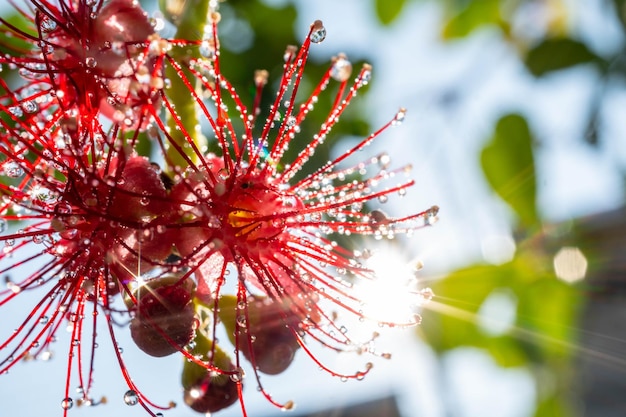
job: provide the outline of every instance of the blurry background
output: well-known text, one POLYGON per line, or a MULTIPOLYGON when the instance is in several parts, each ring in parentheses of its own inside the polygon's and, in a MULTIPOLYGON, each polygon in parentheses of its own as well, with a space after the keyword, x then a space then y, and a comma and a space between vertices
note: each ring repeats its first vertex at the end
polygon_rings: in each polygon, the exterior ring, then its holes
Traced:
MULTIPOLYGON (((624 276, 626 265, 626 211, 623 207, 626 160, 626 62, 625 49, 626 1, 617 0, 229 0, 221 5, 222 70, 240 92, 251 90, 254 69, 266 68, 275 82, 280 73, 285 44, 300 44, 313 20, 322 19, 329 34, 324 42, 314 46, 304 86, 317 80, 332 56, 344 51, 357 68, 363 61, 373 64, 374 74, 366 93, 357 98, 334 131, 327 153, 336 154, 390 119, 401 105, 409 110, 403 125, 388 132, 367 153, 389 152, 395 167, 411 163, 417 184, 406 196, 388 200, 384 210, 395 215, 412 213, 436 204, 441 207, 439 223, 408 238, 396 238, 388 255, 409 265, 424 262, 418 278, 437 295, 423 313, 423 323, 418 329, 382 331, 381 349, 394 352, 391 360, 378 362, 364 381, 341 382, 320 371, 300 351, 297 363, 283 375, 263 378, 264 385, 278 401, 294 400, 298 407, 291 415, 362 417, 370 415, 416 417, 477 417, 626 416, 626 316, 624 276), (382 399, 380 410, 368 402, 382 399)), ((19 364, 10 378, 0 378, 0 415, 59 415, 64 384, 65 345, 61 340, 55 360, 45 364, 19 364)), ((144 393, 163 402, 178 401, 180 358, 148 359, 120 335, 129 370, 144 393)), ((140 409, 129 409, 121 399, 126 388, 104 345, 96 364, 95 388, 108 398, 108 405, 69 411, 72 416, 143 415, 140 409)), ((249 377, 246 399, 250 416, 259 417, 285 414, 266 403, 249 377)), ((358 369, 370 359, 319 352, 328 362, 358 369)), ((181 405, 165 416, 191 416, 195 414, 181 405)), ((331 103, 321 102, 315 112, 319 124, 331 103)), ((242 415, 236 406, 217 415, 242 415)))

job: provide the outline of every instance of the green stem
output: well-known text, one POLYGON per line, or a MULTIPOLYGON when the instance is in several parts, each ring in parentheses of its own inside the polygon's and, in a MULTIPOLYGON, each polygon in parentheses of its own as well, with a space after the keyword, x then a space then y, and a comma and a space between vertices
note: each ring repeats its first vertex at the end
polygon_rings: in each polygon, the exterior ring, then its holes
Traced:
MULTIPOLYGON (((171 65, 166 67, 166 77, 170 80, 171 84, 167 91, 168 100, 174 107, 177 116, 186 130, 186 134, 177 127, 177 122, 171 114, 167 113, 167 123, 172 139, 193 162, 197 162, 197 157, 188 143, 190 139, 198 148, 202 147, 204 139, 196 126, 199 124, 195 100, 182 78, 187 78, 195 88, 197 84, 190 72, 183 63, 187 63, 192 59, 200 57, 198 45, 189 45, 174 48, 169 55, 177 62, 181 63, 183 75, 179 75, 171 65)), ((209 10, 209 0, 186 0, 182 11, 178 19, 178 26, 175 39, 194 41, 201 41, 209 10)), ((174 146, 170 146, 166 153, 173 166, 178 166, 184 169, 187 164, 185 159, 174 146)))
MULTIPOLYGON (((230 371, 232 362, 228 354, 202 332, 198 331, 194 340, 195 344, 191 354, 198 355, 204 360, 209 360, 209 352, 212 352, 212 359, 209 361, 215 366, 226 371, 230 371)), ((183 371, 181 379, 182 385, 185 389, 189 389, 195 385, 198 381, 202 380, 207 373, 205 368, 195 363, 185 360, 183 367, 183 371)))

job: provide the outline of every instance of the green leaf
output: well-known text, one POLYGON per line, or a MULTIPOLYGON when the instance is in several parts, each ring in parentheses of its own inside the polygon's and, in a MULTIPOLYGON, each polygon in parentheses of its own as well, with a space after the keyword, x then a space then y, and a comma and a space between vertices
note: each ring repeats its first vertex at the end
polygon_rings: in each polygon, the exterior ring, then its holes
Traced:
POLYGON ((501 17, 500 10, 500 0, 479 0, 466 2, 465 8, 457 12, 453 11, 453 17, 448 20, 443 26, 442 35, 444 39, 448 39, 464 37, 468 35, 475 30, 487 25, 495 25, 501 27, 506 33, 508 26, 501 17))
POLYGON ((626 0, 613 0, 614 8, 614 13, 619 20, 622 26, 622 27, 626 29, 626 0))
POLYGON ((534 417, 552 417, 556 416, 565 417, 571 416, 572 417, 578 415, 579 413, 573 411, 567 401, 563 396, 555 395, 551 396, 543 399, 539 402, 535 412, 534 417))
POLYGON ((487 339, 485 347, 497 364, 502 367, 518 367, 528 365, 528 357, 520 345, 517 339, 511 336, 506 335, 500 337, 487 339))
POLYGON ((511 206, 524 226, 529 227, 537 226, 538 216, 536 209, 536 186, 535 169, 532 148, 532 137, 528 124, 522 116, 515 114, 511 114, 503 117, 498 121, 493 136, 484 148, 481 154, 481 165, 487 181, 498 195, 511 206))
POLYGON ((530 50, 526 56, 525 63, 528 69, 534 76, 539 77, 544 75, 550 72, 567 68, 577 65, 592 62, 601 63, 604 61, 589 50, 584 43, 568 38, 552 38, 545 40, 530 50))
POLYGON ((381 23, 388 25, 394 21, 400 14, 407 0, 375 0, 375 7, 376 13, 381 23))
POLYGON ((476 315, 484 301, 494 289, 502 286, 509 280, 514 271, 507 264, 499 267, 486 265, 472 266, 455 272, 431 285, 436 297, 435 302, 430 304, 422 313, 423 319, 419 328, 423 336, 436 351, 444 351, 462 346, 469 346, 485 347, 487 337, 483 331, 476 326, 477 319, 476 315))
POLYGON ((519 299, 518 310, 518 325, 527 335, 526 341, 534 352, 539 355, 538 360, 545 361, 551 360, 559 362, 568 360, 573 352, 576 335, 576 322, 581 305, 582 299, 578 289, 557 279, 553 274, 546 274, 544 278, 529 286, 518 294, 519 299))

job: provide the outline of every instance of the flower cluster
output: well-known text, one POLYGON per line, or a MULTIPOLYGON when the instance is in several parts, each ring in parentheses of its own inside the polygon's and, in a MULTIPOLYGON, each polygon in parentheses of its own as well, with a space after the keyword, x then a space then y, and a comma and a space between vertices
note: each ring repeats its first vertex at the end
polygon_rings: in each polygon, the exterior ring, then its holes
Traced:
MULTIPOLYGON (((98 344, 97 326, 102 321, 108 330, 128 390, 123 400, 130 405, 140 404, 153 417, 173 405, 154 404, 131 380, 115 335, 127 330, 137 347, 154 358, 179 353, 185 358, 182 377, 185 403, 198 412, 210 414, 241 400, 245 368, 250 365, 260 391, 274 404, 288 410, 293 404, 275 402, 260 384, 259 373, 278 375, 288 368, 299 348, 334 376, 361 379, 372 366, 343 376, 321 363, 310 346, 315 343, 337 350, 389 356, 374 349, 371 340, 353 341, 339 320, 343 314, 388 325, 414 325, 420 318, 412 311, 404 321, 379 320, 367 313, 355 287, 378 279, 365 263, 366 253, 347 246, 350 234, 386 240, 431 224, 436 219, 437 207, 402 217, 391 217, 369 204, 405 192, 414 182, 406 177, 411 167, 390 168, 387 154, 350 164, 355 154, 405 118, 403 108, 386 124, 339 157, 316 168, 306 164, 321 146, 358 90, 369 82, 371 69, 367 64, 354 76, 349 60, 341 53, 303 100, 298 93, 311 44, 322 42, 327 33, 320 20, 313 23, 301 47, 288 47, 273 104, 266 110, 259 106, 270 74, 263 70, 251 74, 257 91, 247 105, 221 70, 218 30, 219 15, 215 2, 200 2, 200 8, 181 14, 177 35, 169 40, 158 33, 164 22, 149 17, 135 0, 31 0, 20 10, 22 25, 0 18, 2 67, 19 71, 20 79, 0 78, 0 271, 7 288, 0 290, 0 306, 22 302, 21 294, 37 290, 42 294, 9 335, 0 335, 0 375, 25 359, 49 360, 61 326, 69 330, 70 342, 62 405, 65 414, 74 405, 93 405, 93 366, 98 344), (333 95, 331 111, 315 133, 300 130, 322 94, 333 95), (185 20, 200 17, 203 30, 197 37, 183 37, 185 20), (225 330, 235 355, 216 343, 218 328, 225 330), (157 151, 142 156, 140 142, 149 141, 157 151), (78 397, 70 394, 75 383, 80 387, 78 397), (295 158, 287 149, 301 146, 295 158)), ((415 299, 412 308, 431 297, 429 289, 410 289, 415 299)))

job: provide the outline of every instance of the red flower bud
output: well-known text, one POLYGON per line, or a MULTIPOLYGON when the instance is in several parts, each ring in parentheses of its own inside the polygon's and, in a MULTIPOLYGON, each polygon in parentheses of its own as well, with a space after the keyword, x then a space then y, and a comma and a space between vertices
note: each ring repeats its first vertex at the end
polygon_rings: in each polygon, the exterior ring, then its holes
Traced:
POLYGON ((194 410, 201 413, 211 413, 216 412, 233 404, 238 400, 238 392, 237 383, 227 374, 218 374, 212 375, 208 374, 189 389, 185 389, 184 394, 184 400, 187 405, 194 410))
POLYGON ((137 300, 136 316, 131 320, 130 327, 132 339, 139 348, 150 355, 157 357, 165 356, 176 352, 193 340, 195 333, 195 317, 194 308, 191 302, 193 287, 192 279, 182 279, 177 276, 172 275, 151 280, 137 290, 135 296, 137 300))
POLYGON ((302 321, 296 310, 290 309, 278 301, 273 301, 268 298, 256 299, 247 303, 244 311, 239 311, 236 319, 232 316, 236 309, 232 304, 236 302, 235 297, 224 296, 220 300, 220 317, 232 336, 231 341, 237 345, 237 349, 249 360, 258 371, 272 375, 279 374, 286 370, 293 360, 296 351, 300 346, 295 332, 299 330, 302 321), (233 336, 237 332, 237 339, 233 336))

